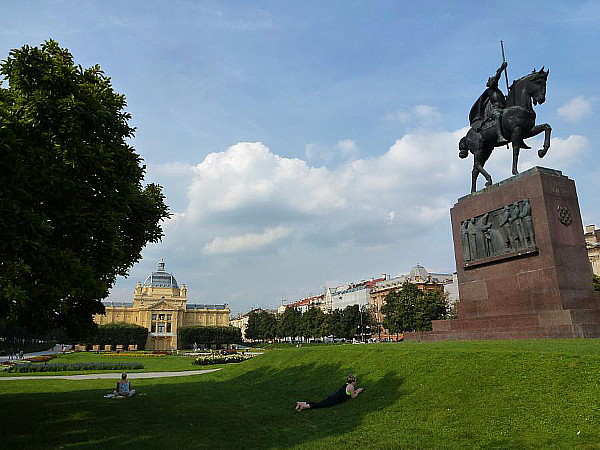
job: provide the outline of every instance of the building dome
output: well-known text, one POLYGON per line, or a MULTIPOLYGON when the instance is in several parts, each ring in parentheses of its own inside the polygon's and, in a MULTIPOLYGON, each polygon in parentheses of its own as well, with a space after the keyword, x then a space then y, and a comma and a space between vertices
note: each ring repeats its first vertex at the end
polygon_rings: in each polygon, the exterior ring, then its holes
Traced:
POLYGON ((161 259, 158 266, 158 270, 149 275, 144 282, 143 286, 148 286, 166 288, 178 288, 177 282, 175 278, 172 274, 166 272, 164 268, 166 263, 161 259))
POLYGON ((412 268, 409 274, 408 278, 412 281, 423 281, 427 280, 429 276, 429 272, 422 266, 418 264, 416 266, 412 268))

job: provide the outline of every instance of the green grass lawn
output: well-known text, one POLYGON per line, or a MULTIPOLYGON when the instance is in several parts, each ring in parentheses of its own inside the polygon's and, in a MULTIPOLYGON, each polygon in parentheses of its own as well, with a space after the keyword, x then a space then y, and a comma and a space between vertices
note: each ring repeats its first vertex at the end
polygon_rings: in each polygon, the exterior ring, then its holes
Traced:
MULTIPOLYGON (((134 380, 135 388, 144 395, 125 400, 107 400, 101 396, 113 388, 113 383, 106 380, 69 381, 65 380, 0 380, 0 442, 4 448, 369 448, 600 448, 600 341, 595 340, 372 344, 366 345, 318 346, 270 350, 248 362, 223 366, 222 371, 190 377, 134 380), (330 409, 295 412, 293 408, 296 400, 318 401, 341 385, 348 372, 354 372, 366 392, 354 400, 330 409)), ((181 358, 172 357, 172 370, 182 370, 181 358)), ((170 360, 157 358, 161 370, 168 370, 170 360)))

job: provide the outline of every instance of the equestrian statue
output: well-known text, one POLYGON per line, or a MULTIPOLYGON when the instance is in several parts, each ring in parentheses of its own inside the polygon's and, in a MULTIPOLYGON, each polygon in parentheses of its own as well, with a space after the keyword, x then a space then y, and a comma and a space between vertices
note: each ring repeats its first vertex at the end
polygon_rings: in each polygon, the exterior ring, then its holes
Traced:
POLYGON ((471 192, 476 192, 476 180, 480 173, 486 178, 486 187, 492 185, 492 179, 489 173, 483 168, 495 147, 512 144, 512 175, 518 174, 517 166, 520 149, 530 149, 523 140, 537 135, 544 131, 545 135, 543 148, 538 151, 538 156, 543 159, 550 146, 551 126, 547 123, 535 125, 536 114, 532 106, 545 103, 546 97, 546 84, 549 71, 543 69, 531 73, 517 80, 508 88, 508 79, 506 75, 506 68, 508 64, 504 61, 494 76, 489 78, 485 90, 472 107, 469 115, 469 119, 471 127, 467 134, 459 141, 459 158, 466 158, 470 152, 474 157, 472 176, 471 192), (506 98, 497 85, 503 71, 507 82, 508 94, 506 98))

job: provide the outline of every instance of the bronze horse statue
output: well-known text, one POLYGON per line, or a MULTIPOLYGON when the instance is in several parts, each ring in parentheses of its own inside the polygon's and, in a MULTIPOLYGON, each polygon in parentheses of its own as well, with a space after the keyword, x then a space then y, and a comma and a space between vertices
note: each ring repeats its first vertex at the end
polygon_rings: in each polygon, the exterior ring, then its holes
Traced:
MULTIPOLYGON (((543 104, 546 99, 546 84, 549 71, 543 68, 539 71, 535 71, 513 82, 509 89, 505 107, 502 112, 501 123, 503 134, 512 145, 513 154, 512 163, 512 175, 518 174, 517 167, 520 149, 529 147, 524 144, 523 140, 545 132, 543 148, 538 151, 538 156, 543 159, 550 146, 551 126, 547 123, 535 125, 536 115, 532 105, 543 104)), ((486 187, 492 185, 492 179, 488 172, 483 168, 495 147, 506 145, 506 142, 500 142, 494 127, 494 122, 491 116, 491 105, 482 105, 481 117, 473 117, 473 108, 470 115, 471 127, 466 136, 459 141, 459 158, 466 158, 470 151, 474 157, 471 192, 476 192, 476 180, 480 173, 486 178, 486 187)))

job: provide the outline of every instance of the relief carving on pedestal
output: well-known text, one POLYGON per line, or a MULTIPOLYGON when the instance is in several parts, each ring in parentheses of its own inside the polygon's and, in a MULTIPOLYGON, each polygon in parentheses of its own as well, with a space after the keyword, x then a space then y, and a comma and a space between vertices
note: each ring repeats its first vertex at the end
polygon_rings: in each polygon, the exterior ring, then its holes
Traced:
POLYGON ((464 262, 468 263, 492 257, 513 254, 536 249, 535 236, 531 211, 530 199, 525 199, 476 217, 464 220, 461 224, 461 241, 463 252, 464 262))

